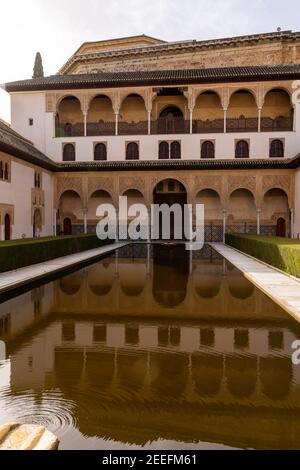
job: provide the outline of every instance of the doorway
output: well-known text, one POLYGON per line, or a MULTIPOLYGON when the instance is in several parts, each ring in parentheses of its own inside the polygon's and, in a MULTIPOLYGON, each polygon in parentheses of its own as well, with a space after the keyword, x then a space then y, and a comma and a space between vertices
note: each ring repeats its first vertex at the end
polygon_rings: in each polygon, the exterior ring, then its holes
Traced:
POLYGON ((67 236, 70 235, 72 235, 72 223, 70 218, 65 218, 63 224, 63 234, 67 236))
POLYGON ((4 224, 4 238, 6 241, 11 239, 11 228, 10 215, 8 214, 5 215, 4 224))
MULTIPOLYGON (((154 204, 161 205, 165 204, 170 207, 175 204, 179 204, 182 209, 182 240, 184 240, 184 207, 187 203, 187 194, 183 184, 176 180, 167 179, 167 180, 160 182, 156 187, 154 191, 154 204)), ((175 217, 173 212, 171 212, 170 217, 170 241, 179 240, 175 236, 175 226, 176 222, 175 217)), ((159 239, 162 240, 163 238, 163 227, 162 214, 160 214, 159 223, 159 239)))
POLYGON ((277 221, 276 232, 276 236, 281 237, 286 237, 286 223, 285 219, 281 218, 280 217, 277 221))

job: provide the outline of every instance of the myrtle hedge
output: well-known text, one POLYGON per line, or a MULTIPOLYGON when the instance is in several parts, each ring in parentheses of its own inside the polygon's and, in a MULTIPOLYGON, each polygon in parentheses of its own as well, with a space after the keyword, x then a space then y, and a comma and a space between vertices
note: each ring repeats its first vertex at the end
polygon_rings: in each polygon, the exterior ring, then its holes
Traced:
POLYGON ((226 234, 226 243, 231 246, 279 269, 287 273, 300 278, 300 241, 277 237, 270 237, 254 235, 232 234, 226 234))

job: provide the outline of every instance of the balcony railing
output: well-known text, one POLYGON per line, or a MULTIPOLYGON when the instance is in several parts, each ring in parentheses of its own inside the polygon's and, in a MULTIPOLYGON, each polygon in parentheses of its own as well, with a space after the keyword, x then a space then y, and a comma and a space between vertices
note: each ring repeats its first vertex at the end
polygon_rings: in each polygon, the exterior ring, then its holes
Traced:
POLYGON ((161 118, 157 120, 151 122, 151 134, 186 134, 190 132, 190 121, 187 121, 180 117, 176 117, 172 118, 167 117, 165 118, 161 118))
POLYGON ((228 133, 241 132, 258 132, 258 127, 259 125, 258 118, 228 118, 226 124, 228 133))
POLYGON ((76 137, 83 136, 84 134, 84 123, 78 123, 74 124, 57 124, 56 127, 56 131, 55 133, 56 137, 76 137))
POLYGON ((115 122, 108 122, 100 121, 98 122, 93 122, 87 123, 87 136, 110 136, 115 135, 116 126, 115 122))
POLYGON ((193 133, 201 134, 202 133, 223 133, 224 131, 224 119, 216 119, 214 120, 194 120, 193 123, 192 130, 193 128, 193 133))
POLYGON ((142 121, 138 122, 134 122, 130 123, 124 122, 119 122, 118 127, 118 134, 121 135, 147 135, 148 131, 148 122, 146 121, 142 121))
MULTIPOLYGON (((160 134, 164 135, 171 134, 190 134, 190 121, 179 117, 171 118, 167 117, 152 121, 150 126, 151 134, 156 135, 160 134)), ((247 132, 258 132, 259 122, 258 118, 228 118, 226 121, 226 132, 230 133, 247 132)), ((293 117, 280 117, 273 119, 269 117, 263 117, 261 120, 261 132, 268 132, 293 131, 293 117)), ((192 134, 224 133, 224 119, 217 119, 213 120, 192 120, 192 134)), ((86 124, 86 136, 112 136, 116 134, 116 122, 108 122, 100 121, 98 122, 90 122, 86 124)), ((148 135, 148 121, 143 121, 130 123, 122 121, 118 123, 118 135, 148 135)), ((84 136, 84 123, 68 124, 56 124, 56 128, 55 137, 77 137, 84 136)))
POLYGON ((263 132, 288 131, 293 131, 293 118, 291 117, 278 117, 274 119, 267 117, 263 117, 261 120, 261 131, 263 132))

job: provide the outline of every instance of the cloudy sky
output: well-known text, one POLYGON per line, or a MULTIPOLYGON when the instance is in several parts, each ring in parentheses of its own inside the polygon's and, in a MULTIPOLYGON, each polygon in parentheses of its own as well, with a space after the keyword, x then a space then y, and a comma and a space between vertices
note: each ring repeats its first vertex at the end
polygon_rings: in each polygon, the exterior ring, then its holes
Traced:
MULTIPOLYGON (((0 83, 31 77, 34 59, 36 51, 40 51, 43 59, 45 75, 55 74, 82 42, 134 35, 143 33, 170 41, 193 39, 199 40, 274 31, 280 26, 284 30, 300 31, 299 18, 300 9, 299 0, 246 0, 34 0, 10 0, 1 4, 0 55, 0 83)), ((5 92, 0 91, 0 118, 10 121, 10 111, 9 98, 5 92)))

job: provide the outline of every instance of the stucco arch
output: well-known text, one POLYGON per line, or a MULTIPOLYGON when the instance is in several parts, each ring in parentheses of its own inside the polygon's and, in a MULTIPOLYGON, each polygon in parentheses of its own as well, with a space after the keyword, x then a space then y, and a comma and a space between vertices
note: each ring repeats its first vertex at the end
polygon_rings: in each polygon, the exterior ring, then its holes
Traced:
POLYGON ((219 90, 214 89, 214 88, 213 88, 210 87, 199 90, 195 90, 195 103, 199 97, 203 94, 209 92, 213 93, 218 96, 219 99, 221 104, 222 104, 222 96, 219 90))
POLYGON ((127 98, 136 96, 140 97, 143 101, 145 106, 145 111, 146 109, 146 100, 144 94, 138 90, 129 90, 131 91, 124 92, 120 97, 120 109, 121 109, 124 102, 127 98))
POLYGON ((188 183, 182 178, 176 175, 176 176, 169 175, 168 177, 164 176, 163 176, 160 178, 155 179, 155 181, 153 181, 150 188, 151 194, 152 195, 153 195, 157 186, 161 183, 167 180, 173 180, 179 183, 181 183, 185 190, 187 195, 189 195, 190 191, 190 189, 188 183))
POLYGON ((248 87, 247 86, 245 87, 233 88, 229 89, 228 102, 229 107, 233 96, 237 93, 242 92, 247 92, 251 94, 257 106, 258 102, 258 97, 257 90, 256 88, 248 87))
POLYGON ((89 109, 93 100, 99 97, 104 97, 109 99, 112 106, 113 108, 113 99, 111 94, 102 90, 95 93, 93 94, 88 97, 87 106, 88 104, 88 109, 89 109))
POLYGON ((72 98, 78 100, 82 112, 82 110, 84 105, 83 100, 81 95, 79 95, 72 93, 67 93, 63 95, 59 96, 56 102, 56 113, 60 112, 59 111, 59 108, 63 100, 64 100, 67 98, 72 98))

